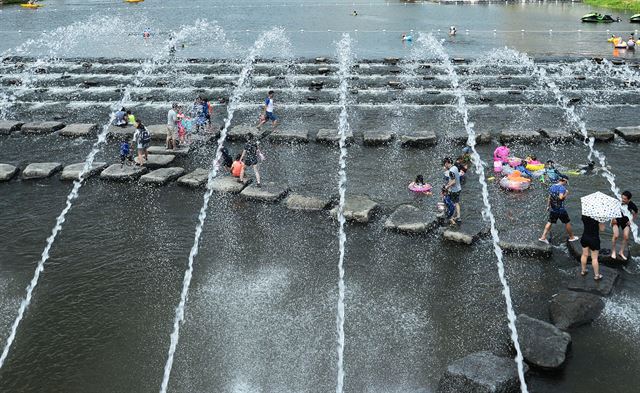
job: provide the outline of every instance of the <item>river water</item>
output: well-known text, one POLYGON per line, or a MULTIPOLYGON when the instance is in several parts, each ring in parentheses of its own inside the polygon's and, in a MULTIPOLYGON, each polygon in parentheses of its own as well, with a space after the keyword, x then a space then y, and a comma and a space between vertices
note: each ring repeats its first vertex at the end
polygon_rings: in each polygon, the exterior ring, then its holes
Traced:
MULTIPOLYGON (((367 195, 381 204, 381 210, 368 225, 346 224, 344 390, 375 392, 434 392, 447 364, 472 352, 486 350, 513 357, 491 241, 482 240, 470 247, 451 246, 436 233, 415 238, 384 230, 384 219, 401 203, 432 209, 437 197, 414 198, 405 187, 419 173, 433 184, 440 184, 442 156, 459 154, 460 148, 447 137, 464 129, 443 70, 436 64, 406 77, 414 88, 401 93, 386 87, 393 68, 378 62, 384 56, 410 57, 412 48, 401 44, 398 31, 445 31, 451 23, 458 26, 459 36, 444 42, 448 54, 474 59, 507 45, 538 59, 566 96, 582 98, 576 109, 589 128, 636 125, 638 89, 573 57, 610 56, 606 28, 631 29, 631 25, 585 26, 576 21, 590 9, 580 4, 527 4, 459 6, 373 2, 356 6, 359 16, 351 17, 352 4, 277 3, 239 2, 147 2, 136 6, 104 1, 75 2, 51 1, 35 12, 12 6, 1 7, 2 50, 18 47, 29 39, 42 39, 18 55, 89 58, 90 69, 73 60, 52 64, 23 88, 1 84, 0 92, 16 95, 6 106, 8 119, 103 123, 109 119, 109 104, 119 99, 122 87, 132 83, 140 64, 128 60, 155 56, 170 32, 200 17, 224 29, 228 43, 202 32, 181 41, 173 64, 164 64, 131 90, 131 108, 149 124, 162 124, 170 101, 189 102, 197 92, 228 98, 241 65, 185 62, 184 57, 241 59, 261 32, 283 25, 294 53, 284 54, 276 44, 260 55, 265 59, 300 58, 288 83, 285 62, 257 62, 231 126, 253 124, 266 89, 277 88, 276 108, 285 129, 307 128, 313 136, 321 128, 338 128, 338 77, 331 73, 322 92, 309 92, 307 86, 318 75, 310 70, 307 57, 334 56, 340 34, 323 30, 350 31, 358 68, 349 83, 361 90, 348 99, 349 124, 357 139, 348 149, 346 195, 367 195), (435 131, 439 144, 425 149, 362 146, 363 131, 422 129, 435 131), (69 45, 52 50, 53 42, 39 33, 78 23, 72 30, 96 34, 67 40, 69 45), (522 33, 518 30, 584 30, 580 33, 522 33), (138 37, 147 26, 154 33, 148 42, 138 37), (88 89, 79 85, 88 78, 100 84, 88 89), (156 83, 167 79, 176 81, 165 88, 156 83), (557 39, 573 42, 560 48, 557 39)), ((88 179, 67 217, 0 376, 0 392, 155 392, 160 388, 172 326, 204 190, 189 190, 174 184, 158 188, 88 179)), ((262 204, 214 194, 203 230, 168 390, 172 392, 324 392, 336 390, 337 241, 337 223, 326 213, 291 212, 282 204, 262 204)), ((632 261, 610 297, 603 315, 594 324, 572 330, 573 345, 565 369, 557 373, 532 372, 528 380, 530 392, 634 392, 640 384, 639 282, 637 261, 632 261)), ((48 235, 73 185, 54 178, 35 181, 14 180, 0 185, 0 235, 0 342, 4 343, 48 235)), ((569 128, 551 93, 543 90, 515 66, 470 72, 456 64, 475 130, 492 132, 494 142, 477 147, 482 159, 489 160, 500 131, 508 129, 569 128), (514 86, 526 86, 524 94, 513 94, 514 86), (480 92, 469 88, 474 82, 483 86, 480 92)), ((554 227, 552 259, 505 256, 505 268, 516 312, 549 321, 547 302, 571 276, 576 263, 567 253, 562 228, 554 227)), ((282 145, 265 141, 264 181, 278 181, 298 192, 337 197, 339 148, 320 144, 282 145)), ((490 202, 503 240, 535 242, 545 222, 543 186, 537 185, 525 193, 506 193, 489 183, 490 202)), ((67 164, 83 161, 93 139, 15 135, 0 137, 0 162, 24 167, 30 162, 57 161, 67 164)), ((612 143, 597 143, 622 189, 634 189, 640 177, 629 165, 639 148, 618 138, 612 143)), ((532 153, 574 169, 587 160, 588 149, 578 143, 510 146, 519 156, 532 153)), ((579 222, 579 196, 609 187, 605 178, 593 174, 571 178, 568 206, 573 222, 579 222)), ((470 175, 463 192, 463 226, 481 226, 481 190, 475 175, 470 175)), ((189 170, 209 167, 216 146, 206 144, 175 163, 189 170)), ((109 163, 117 160, 117 144, 112 141, 96 157, 109 163)), ((1 67, 2 80, 20 75, 11 59, 1 67)), ((224 105, 215 105, 214 123, 224 122, 224 105)), ((70 37, 74 31, 63 30, 60 37, 70 37)), ((242 144, 227 144, 236 153, 242 144)))

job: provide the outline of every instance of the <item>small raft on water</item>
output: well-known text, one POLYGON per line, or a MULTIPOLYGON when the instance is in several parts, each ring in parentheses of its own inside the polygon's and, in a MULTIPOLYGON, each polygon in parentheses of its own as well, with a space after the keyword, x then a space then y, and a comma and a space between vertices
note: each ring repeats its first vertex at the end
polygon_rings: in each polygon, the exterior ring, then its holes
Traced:
POLYGON ((20 4, 21 7, 29 9, 36 9, 41 7, 44 5, 36 4, 30 4, 26 3, 28 4, 20 4))
MULTIPOLYGON (((611 256, 611 249, 605 248, 601 248, 599 253, 598 260, 600 264, 604 265, 609 267, 620 268, 627 265, 631 259, 629 247, 627 247, 625 254, 626 258, 627 257, 626 261, 620 258, 613 259, 611 256)), ((567 247, 570 254, 579 262, 582 254, 582 247, 579 240, 571 242, 567 240, 567 247)), ((601 247, 606 244, 606 240, 601 238, 601 247)), ((591 257, 588 258, 588 263, 591 264, 591 257)), ((619 247, 621 239, 619 239, 617 247, 619 247)), ((610 247, 610 239, 608 244, 610 247)))

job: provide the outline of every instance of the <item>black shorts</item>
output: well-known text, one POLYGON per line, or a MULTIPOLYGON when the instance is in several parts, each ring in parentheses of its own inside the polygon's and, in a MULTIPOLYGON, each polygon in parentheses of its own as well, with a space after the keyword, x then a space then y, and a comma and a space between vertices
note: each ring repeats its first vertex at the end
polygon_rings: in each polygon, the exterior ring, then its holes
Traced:
POLYGON ((460 202, 460 196, 461 192, 459 191, 457 192, 451 192, 449 193, 450 199, 452 203, 456 204, 460 202))
POLYGON ((593 251, 597 251, 600 250, 600 239, 598 238, 584 237, 584 236, 580 239, 580 243, 582 247, 588 248, 593 251))
POLYGON ((621 217, 616 218, 616 223, 618 227, 623 231, 629 221, 629 219, 625 216, 621 217))
POLYGON ((570 222, 570 219, 568 214, 566 211, 562 212, 554 212, 552 209, 549 214, 549 222, 553 224, 555 224, 559 218, 562 223, 566 224, 570 222))
POLYGON ((258 162, 257 158, 251 159, 249 159, 245 158, 244 163, 247 167, 249 167, 258 164, 258 162))

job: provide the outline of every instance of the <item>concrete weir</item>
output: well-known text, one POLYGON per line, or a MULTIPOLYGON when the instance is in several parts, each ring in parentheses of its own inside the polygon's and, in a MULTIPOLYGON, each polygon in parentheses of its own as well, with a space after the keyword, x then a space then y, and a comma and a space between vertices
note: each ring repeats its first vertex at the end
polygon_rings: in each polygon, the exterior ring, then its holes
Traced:
POLYGON ((62 163, 50 162, 48 163, 31 163, 23 170, 22 175, 22 179, 40 179, 50 177, 54 174, 58 172, 62 169, 62 163))
MULTIPOLYGON (((84 167, 85 163, 77 163, 65 166, 60 177, 61 180, 78 180, 81 172, 84 167)), ((101 173, 108 165, 106 162, 93 162, 92 166, 89 171, 85 174, 84 178, 88 178, 96 175, 101 173)))

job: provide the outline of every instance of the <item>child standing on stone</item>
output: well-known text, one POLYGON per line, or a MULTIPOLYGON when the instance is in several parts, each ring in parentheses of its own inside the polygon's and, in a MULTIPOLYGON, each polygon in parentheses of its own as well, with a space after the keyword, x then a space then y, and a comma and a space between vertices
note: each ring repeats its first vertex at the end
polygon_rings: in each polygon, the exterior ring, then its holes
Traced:
POLYGON ((133 158, 131 154, 131 150, 129 141, 125 139, 121 141, 120 150, 120 155, 121 167, 123 167, 128 160, 128 164, 133 162, 133 158))

